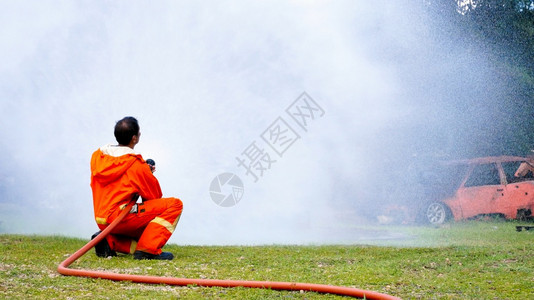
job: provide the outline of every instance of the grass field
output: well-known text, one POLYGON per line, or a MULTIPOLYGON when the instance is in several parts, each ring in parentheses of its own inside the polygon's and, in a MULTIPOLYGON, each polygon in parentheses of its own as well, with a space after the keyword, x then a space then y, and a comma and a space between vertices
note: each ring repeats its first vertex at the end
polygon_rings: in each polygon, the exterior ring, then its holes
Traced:
MULTIPOLYGON (((451 224, 441 228, 421 227, 402 227, 393 229, 401 231, 417 238, 413 245, 405 246, 330 245, 320 246, 189 246, 167 245, 164 250, 173 252, 176 257, 174 261, 136 261, 130 256, 121 256, 105 259, 95 257, 93 249, 70 267, 133 274, 199 278, 304 282, 346 286, 375 291, 392 295, 405 299, 534 299, 534 231, 515 232, 516 222, 500 222, 474 221, 451 224)), ((208 288, 193 286, 184 287, 140 284, 104 280, 62 276, 56 272, 57 265, 67 257, 85 244, 87 240, 53 236, 0 235, 0 298, 31 299, 172 299, 176 298, 193 299, 339 299, 343 297, 309 292, 294 292, 239 288, 208 288)), ((393 230, 386 227, 377 227, 377 230, 393 230)))

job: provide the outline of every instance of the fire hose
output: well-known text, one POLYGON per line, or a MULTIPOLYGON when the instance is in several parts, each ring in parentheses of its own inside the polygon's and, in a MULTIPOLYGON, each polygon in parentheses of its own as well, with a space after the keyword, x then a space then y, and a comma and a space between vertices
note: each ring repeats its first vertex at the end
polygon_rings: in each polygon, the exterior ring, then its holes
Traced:
POLYGON ((129 212, 135 202, 133 200, 114 221, 108 226, 96 237, 65 260, 59 264, 57 271, 63 275, 105 279, 117 281, 129 281, 138 283, 157 284, 163 284, 181 286, 193 285, 205 287, 235 287, 262 288, 275 290, 304 291, 308 291, 341 295, 367 299, 388 300, 399 299, 399 298, 373 291, 363 290, 355 288, 318 284, 290 282, 253 281, 239 280, 199 279, 150 276, 125 274, 88 270, 68 268, 72 263, 82 256, 97 244, 109 234, 129 212))

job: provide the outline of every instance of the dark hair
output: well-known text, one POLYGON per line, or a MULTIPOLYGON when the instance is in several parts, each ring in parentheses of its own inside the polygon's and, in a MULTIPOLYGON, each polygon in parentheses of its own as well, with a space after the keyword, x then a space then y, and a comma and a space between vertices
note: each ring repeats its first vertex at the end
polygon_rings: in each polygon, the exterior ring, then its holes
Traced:
POLYGON ((114 133, 116 139, 119 144, 124 146, 129 145, 134 135, 139 135, 139 128, 138 121, 133 117, 129 116, 117 121, 115 126, 114 133))

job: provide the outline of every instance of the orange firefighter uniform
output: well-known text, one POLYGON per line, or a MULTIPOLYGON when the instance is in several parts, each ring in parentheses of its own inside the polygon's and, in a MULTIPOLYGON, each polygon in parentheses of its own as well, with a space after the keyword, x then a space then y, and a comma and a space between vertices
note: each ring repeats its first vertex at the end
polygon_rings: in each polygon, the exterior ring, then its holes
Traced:
POLYGON ((106 237, 111 249, 123 253, 132 253, 137 250, 157 255, 161 254, 161 249, 166 243, 175 229, 183 209, 182 200, 175 198, 162 198, 162 192, 158 181, 140 154, 135 153, 132 148, 121 146, 106 145, 95 151, 91 159, 91 186, 93 194, 93 200, 95 219, 98 226, 102 230, 116 218, 137 193, 142 199, 142 203, 138 203, 119 225, 106 237))

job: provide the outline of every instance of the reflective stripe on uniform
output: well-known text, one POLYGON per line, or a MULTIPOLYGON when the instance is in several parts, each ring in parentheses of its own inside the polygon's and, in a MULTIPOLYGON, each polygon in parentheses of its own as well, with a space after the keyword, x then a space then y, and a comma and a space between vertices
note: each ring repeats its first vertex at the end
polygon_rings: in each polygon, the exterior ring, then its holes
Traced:
POLYGON ((160 225, 164 227, 171 233, 173 233, 175 229, 176 225, 176 223, 174 224, 172 224, 166 220, 160 217, 156 217, 150 222, 153 222, 160 225))
POLYGON ((136 242, 138 241, 132 240, 131 239, 130 250, 130 254, 133 254, 134 253, 138 243, 136 242))
POLYGON ((108 225, 107 220, 107 218, 96 217, 95 219, 97 224, 102 225, 108 225))

